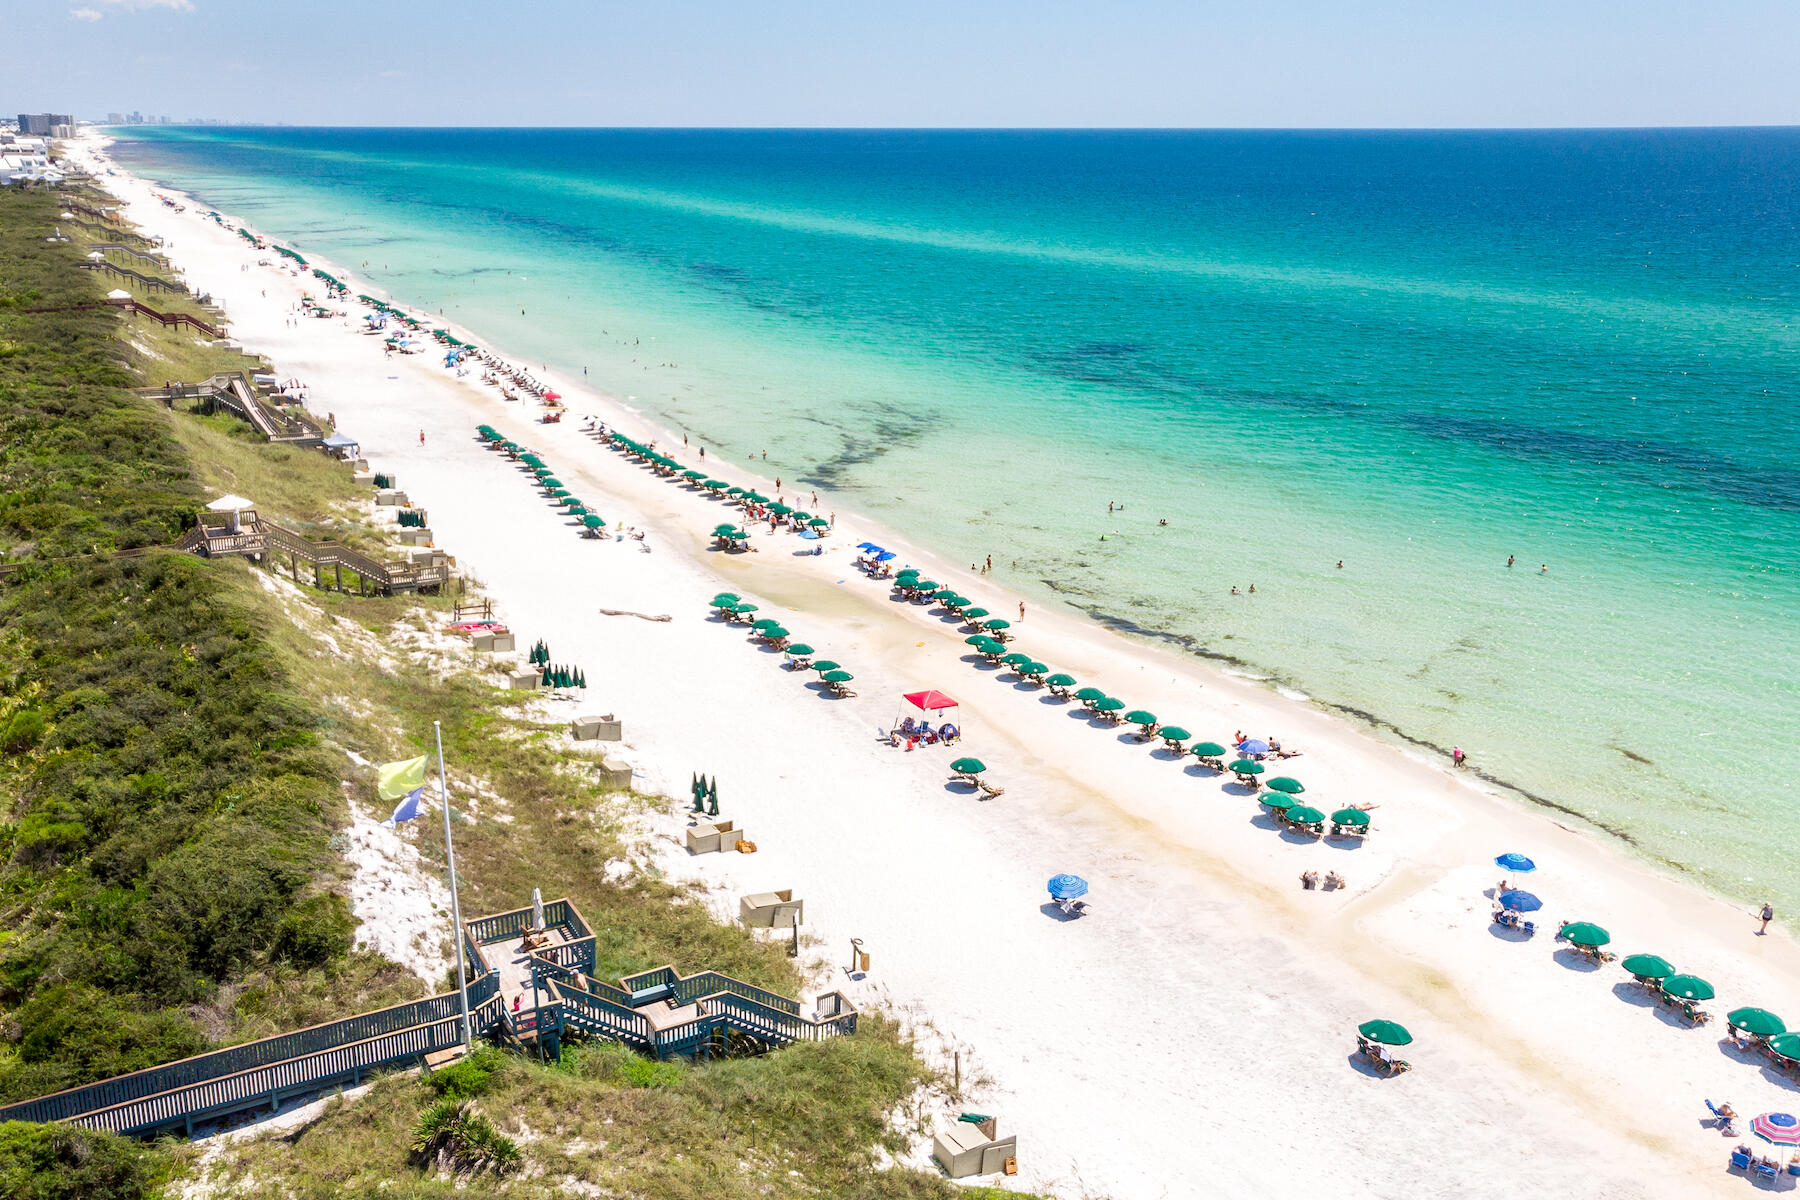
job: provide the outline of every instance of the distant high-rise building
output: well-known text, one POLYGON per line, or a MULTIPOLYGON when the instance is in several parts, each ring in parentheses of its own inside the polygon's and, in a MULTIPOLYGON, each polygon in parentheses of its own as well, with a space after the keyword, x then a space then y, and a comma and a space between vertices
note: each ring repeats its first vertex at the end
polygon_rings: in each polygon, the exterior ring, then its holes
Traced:
POLYGON ((124 124, 124 118, 122 114, 117 112, 109 112, 107 115, 107 124, 114 126, 124 124))
POLYGON ((127 123, 135 125, 144 123, 144 117, 140 112, 134 111, 127 116, 127 123))
POLYGON ((76 124, 72 115, 50 113, 28 114, 20 113, 18 119, 20 134, 35 136, 55 136, 54 126, 65 126, 72 130, 76 124))

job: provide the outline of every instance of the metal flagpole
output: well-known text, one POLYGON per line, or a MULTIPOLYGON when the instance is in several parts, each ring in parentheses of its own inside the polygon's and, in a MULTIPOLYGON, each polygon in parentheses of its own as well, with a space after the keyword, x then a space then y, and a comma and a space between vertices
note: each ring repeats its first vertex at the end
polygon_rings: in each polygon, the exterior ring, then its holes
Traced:
POLYGON ((473 1039, 466 984, 466 973, 463 946, 464 929, 461 921, 456 874, 451 833, 450 809, 445 772, 440 722, 434 720, 434 729, 440 778, 440 797, 443 811, 445 846, 452 906, 463 1039, 464 1045, 472 1045, 473 1039))

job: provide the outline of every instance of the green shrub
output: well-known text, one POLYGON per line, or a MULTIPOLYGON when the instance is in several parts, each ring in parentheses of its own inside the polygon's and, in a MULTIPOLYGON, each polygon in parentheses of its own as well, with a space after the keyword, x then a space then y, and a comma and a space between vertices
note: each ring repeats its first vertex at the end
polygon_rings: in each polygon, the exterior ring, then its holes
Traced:
POLYGON ((10 754, 18 754, 36 747, 42 741, 47 729, 47 724, 41 714, 34 709, 24 709, 13 714, 0 735, 0 751, 10 754))
POLYGON ((427 1075, 426 1082, 438 1096, 454 1098, 472 1098, 490 1091, 495 1073, 503 1067, 501 1052, 491 1047, 482 1047, 475 1050, 456 1063, 427 1075))
POLYGON ((346 956, 352 947, 356 922, 344 897, 328 893, 312 897, 290 908, 279 924, 276 947, 277 953, 287 961, 301 967, 323 966, 346 956))
POLYGON ((424 1111, 413 1128, 410 1148, 415 1160, 423 1165, 476 1174, 486 1171, 502 1174, 518 1165, 521 1157, 517 1144, 499 1132, 486 1117, 474 1111, 472 1101, 447 1096, 424 1111))
POLYGON ((142 1200, 155 1194, 161 1179, 153 1153, 139 1144, 108 1133, 65 1124, 39 1124, 0 1122, 0 1195, 10 1200, 142 1200))

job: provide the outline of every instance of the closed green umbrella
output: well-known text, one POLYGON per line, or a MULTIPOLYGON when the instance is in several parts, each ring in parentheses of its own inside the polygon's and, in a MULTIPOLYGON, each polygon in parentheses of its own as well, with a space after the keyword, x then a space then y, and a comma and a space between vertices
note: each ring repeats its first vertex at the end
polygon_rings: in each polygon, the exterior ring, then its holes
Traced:
POLYGON ((1397 1023, 1385 1020, 1372 1020, 1359 1025, 1359 1033, 1367 1040, 1385 1045, 1400 1046, 1412 1044, 1413 1038, 1409 1031, 1397 1023))
POLYGON ((1297 780, 1287 777, 1277 777, 1267 781, 1266 786, 1272 789, 1294 795, 1302 794, 1305 790, 1304 786, 1297 780))
POLYGON ((1636 954, 1622 959, 1621 965, 1627 972, 1639 978, 1658 980, 1677 974, 1676 968, 1666 960, 1654 954, 1636 954))
POLYGON ((1728 1024, 1756 1036, 1771 1037, 1785 1032, 1785 1023, 1774 1014, 1759 1008, 1747 1007, 1734 1010, 1727 1014, 1728 1024))
POLYGON ((1049 675, 1046 681, 1049 685, 1056 687, 1070 687, 1078 682, 1074 677, 1063 673, 1049 675))
POLYGON ((1200 757, 1220 757, 1226 752, 1226 748, 1218 743, 1210 742, 1199 742, 1190 747, 1191 752, 1200 757))
POLYGON ((1288 820, 1300 824, 1316 824, 1324 821, 1326 815, 1319 810, 1302 804, 1296 804, 1289 807, 1286 811, 1288 820))
POLYGON ((842 683, 852 681, 854 677, 850 672, 839 669, 824 672, 821 677, 826 683, 842 683))
POLYGON ((818 660, 813 665, 814 670, 822 673, 840 669, 840 664, 831 660, 818 660))
POLYGON ((1610 934, 1599 926, 1585 922, 1575 922, 1567 925, 1561 930, 1561 935, 1575 945, 1590 948, 1604 946, 1610 942, 1610 934))
POLYGON ((980 774, 986 770, 985 764, 981 760, 971 757, 964 757, 953 761, 949 766, 952 771, 964 774, 980 774))
POLYGON ((1352 826, 1361 828, 1366 827, 1370 824, 1370 818, 1367 812, 1353 808, 1344 808, 1331 814, 1331 820, 1339 825, 1352 826))
POLYGON ((1075 698, 1083 702, 1096 702, 1107 698, 1105 693, 1100 689, 1093 687, 1084 687, 1074 693, 1075 698))
POLYGON ((1265 769, 1263 765, 1252 760, 1240 759, 1228 765, 1228 769, 1238 775, 1258 775, 1264 773, 1265 769))
POLYGON ((1095 711, 1106 712, 1115 712, 1124 708, 1124 702, 1115 698, 1106 697, 1094 702, 1095 711))
POLYGON ((1662 989, 1665 994, 1681 999, 1696 1001, 1702 1001, 1714 998, 1716 994, 1714 987, 1707 981, 1697 976, 1677 974, 1662 980, 1662 989))

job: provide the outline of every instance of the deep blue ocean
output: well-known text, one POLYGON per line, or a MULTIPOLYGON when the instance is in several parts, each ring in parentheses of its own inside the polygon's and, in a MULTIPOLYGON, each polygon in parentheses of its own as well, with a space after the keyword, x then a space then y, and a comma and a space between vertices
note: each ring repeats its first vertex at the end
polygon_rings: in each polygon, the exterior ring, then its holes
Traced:
POLYGON ((1339 709, 1428 754, 1461 744, 1484 774, 1619 835, 1729 894, 1800 902, 1800 839, 1792 828, 1800 743, 1800 129, 1425 133, 166 129, 132 130, 117 157, 409 302, 441 311, 510 351, 577 372, 725 454, 769 453, 768 470, 819 487, 822 507, 865 510, 969 561, 991 554, 1006 581, 1339 709))

